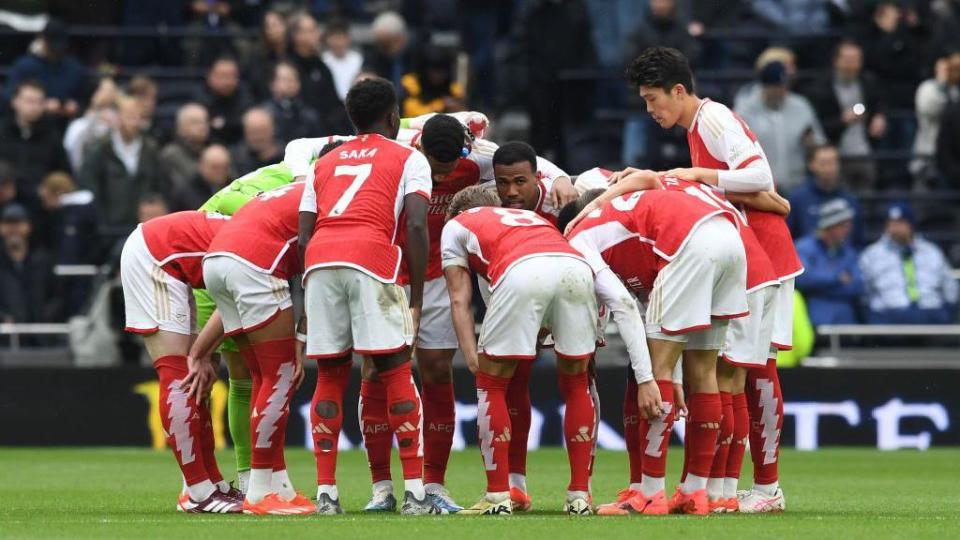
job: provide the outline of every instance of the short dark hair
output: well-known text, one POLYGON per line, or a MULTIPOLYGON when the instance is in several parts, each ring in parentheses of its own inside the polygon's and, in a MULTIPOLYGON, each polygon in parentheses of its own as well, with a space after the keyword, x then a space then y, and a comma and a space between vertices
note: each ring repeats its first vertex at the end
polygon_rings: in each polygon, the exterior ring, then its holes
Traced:
POLYGON ((296 75, 299 82, 300 78, 300 74, 296 66, 291 62, 287 60, 278 60, 273 66, 271 71, 271 75, 270 82, 276 81, 278 71, 280 67, 284 66, 290 68, 296 75))
POLYGON ((328 36, 332 34, 339 33, 349 34, 350 30, 349 22, 345 19, 335 18, 336 19, 331 19, 327 22, 324 33, 328 36))
POLYGON ((845 47, 855 47, 861 51, 862 54, 863 48, 859 42, 852 38, 842 38, 836 45, 833 50, 833 59, 835 60, 838 56, 841 49, 845 47))
POLYGON ((11 183, 16 183, 16 174, 14 169, 10 163, 4 160, 0 160, 0 184, 11 183))
POLYGON ((437 114, 428 120, 424 125, 420 140, 424 153, 438 161, 446 163, 451 162, 461 157, 461 153, 465 146, 467 131, 464 125, 455 118, 445 114, 437 114))
POLYGON ((821 143, 823 144, 812 145, 807 151, 806 156, 808 164, 816 157, 819 152, 828 150, 839 151, 837 147, 830 143, 821 143))
POLYGON ((591 202, 601 195, 606 190, 599 188, 585 191, 578 199, 567 204, 560 210, 557 219, 557 226, 561 232, 565 230, 568 224, 591 202))
POLYGON ((207 71, 208 73, 213 70, 214 66, 222 62, 228 62, 234 64, 239 71, 239 60, 234 56, 228 54, 224 54, 215 58, 209 65, 207 71))
POLYGON ((626 75, 628 82, 635 87, 645 86, 661 88, 668 92, 677 84, 681 84, 689 94, 693 94, 695 90, 692 71, 687 58, 677 49, 665 47, 652 47, 644 50, 630 65, 627 70, 626 75))
POLYGON ((341 139, 329 143, 323 146, 317 156, 317 160, 340 146, 346 142, 345 140, 341 139))
POLYGON ((357 131, 363 131, 386 119, 396 108, 398 104, 396 92, 391 82, 379 77, 371 77, 355 83, 348 92, 345 102, 347 112, 350 119, 357 131))
POLYGON ((38 90, 46 94, 45 88, 42 82, 36 79, 31 78, 20 81, 16 86, 13 96, 18 96, 24 88, 33 88, 38 90))
POLYGON ((501 165, 509 165, 522 162, 529 162, 533 171, 537 171, 537 155, 533 147, 526 143, 521 141, 512 141, 504 144, 498 148, 494 154, 492 162, 494 166, 501 165))

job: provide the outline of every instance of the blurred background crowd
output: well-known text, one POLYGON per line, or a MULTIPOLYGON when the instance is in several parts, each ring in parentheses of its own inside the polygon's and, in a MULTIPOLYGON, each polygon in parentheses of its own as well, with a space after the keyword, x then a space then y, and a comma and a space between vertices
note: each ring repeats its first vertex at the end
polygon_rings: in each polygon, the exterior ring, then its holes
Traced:
MULTIPOLYGON (((768 156, 780 191, 793 203, 789 222, 807 271, 798 280, 813 325, 858 323, 937 324, 956 322, 960 251, 960 0, 163 0, 0 0, 0 323, 62 322, 111 302, 106 283, 123 238, 141 221, 172 211, 194 209, 233 178, 282 159, 286 142, 301 137, 351 132, 342 103, 350 84, 365 72, 392 79, 402 96, 402 116, 476 109, 491 116, 493 140, 522 138, 573 175, 599 164, 612 169, 631 166, 663 170, 689 163, 684 130, 663 131, 644 113, 642 101, 624 84, 623 67, 648 45, 680 48, 692 61, 699 95, 729 104, 754 129, 768 156)), ((44 343, 41 338, 26 338, 18 344, 44 343)))

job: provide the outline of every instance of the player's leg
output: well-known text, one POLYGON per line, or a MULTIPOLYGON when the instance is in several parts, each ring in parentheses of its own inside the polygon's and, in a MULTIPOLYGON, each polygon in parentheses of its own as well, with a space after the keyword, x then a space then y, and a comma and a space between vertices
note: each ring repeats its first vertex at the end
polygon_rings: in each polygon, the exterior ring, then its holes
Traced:
MULTIPOLYGON (((418 345, 416 354, 422 389, 423 416, 425 432, 424 437, 424 479, 426 492, 433 497, 438 505, 446 507, 449 512, 454 513, 463 508, 455 503, 445 488, 445 475, 455 432, 456 408, 452 375, 452 361, 456 350, 451 348, 443 349, 427 349, 418 345)), ((421 322, 421 336, 424 327, 421 322)))
POLYGON ((509 482, 511 499, 514 511, 522 512, 531 510, 533 505, 532 500, 529 495, 526 480, 526 466, 528 447, 529 432, 532 420, 532 414, 530 392, 530 379, 533 368, 535 362, 521 362, 517 366, 511 379, 506 393, 507 407, 511 421, 511 438, 509 448, 509 482))
POLYGON ((310 422, 317 470, 317 514, 330 515, 342 513, 336 481, 336 467, 338 444, 343 422, 343 396, 350 379, 353 342, 350 326, 351 308, 345 283, 338 268, 321 268, 308 273, 305 279, 305 309, 308 317, 306 355, 317 362, 317 382, 311 402, 310 422))
POLYGON ((732 396, 734 392, 734 383, 736 372, 745 370, 721 360, 717 365, 716 373, 721 405, 721 417, 716 450, 710 470, 707 486, 711 512, 726 512, 727 504, 723 488, 729 454, 733 440, 734 426, 734 417, 732 396))
POLYGON ((750 425, 745 388, 747 369, 740 369, 735 372, 733 384, 734 389, 732 395, 733 433, 726 466, 723 490, 723 495, 727 502, 727 511, 737 511, 739 507, 737 496, 737 489, 749 436, 750 425))
POLYGON ((386 391, 387 417, 390 428, 396 439, 404 477, 405 499, 401 509, 401 514, 414 515, 444 513, 426 495, 423 483, 423 424, 421 399, 413 380, 410 357, 413 338, 413 323, 406 295, 402 287, 377 281, 367 275, 353 269, 339 269, 344 276, 350 305, 352 339, 357 353, 370 356, 378 376, 386 391))
POLYGON ((377 376, 372 360, 368 357, 364 357, 361 369, 361 380, 360 397, 358 405, 358 416, 372 481, 372 497, 363 510, 367 512, 392 512, 396 510, 397 501, 393 493, 393 486, 390 467, 393 435, 388 421, 386 389, 377 376))

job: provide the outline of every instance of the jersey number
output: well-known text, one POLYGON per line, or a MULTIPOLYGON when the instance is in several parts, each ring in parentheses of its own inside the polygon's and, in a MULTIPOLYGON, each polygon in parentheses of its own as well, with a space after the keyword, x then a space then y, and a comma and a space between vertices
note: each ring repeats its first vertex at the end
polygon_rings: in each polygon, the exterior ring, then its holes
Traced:
POLYGON ((296 187, 294 184, 286 184, 288 185, 281 186, 268 191, 262 192, 258 195, 258 200, 265 201, 282 197, 288 193, 296 187))
POLYGON ((342 165, 335 168, 334 177, 348 176, 353 177, 353 181, 330 211, 329 216, 337 216, 342 215, 363 184, 371 174, 372 170, 372 164, 365 164, 361 165, 342 165))
POLYGON ((501 216, 501 223, 508 226, 527 226, 546 225, 548 223, 535 214, 529 212, 518 210, 502 208, 497 208, 492 211, 501 216))

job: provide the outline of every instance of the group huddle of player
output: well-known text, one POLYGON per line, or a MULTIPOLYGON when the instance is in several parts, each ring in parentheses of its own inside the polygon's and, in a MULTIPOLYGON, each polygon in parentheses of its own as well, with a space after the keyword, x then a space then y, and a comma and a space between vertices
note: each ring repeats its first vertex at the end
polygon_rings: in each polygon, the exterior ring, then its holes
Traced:
POLYGON ((346 107, 357 134, 292 141, 282 163, 246 174, 215 195, 200 211, 175 213, 143 223, 126 241, 120 262, 128 331, 142 334, 160 380, 160 414, 166 436, 184 477, 177 509, 188 512, 290 515, 343 513, 336 481, 337 451, 353 355, 362 356, 359 418, 373 483, 368 512, 396 512, 389 461, 395 441, 405 478, 401 514, 507 515, 533 508, 526 486, 526 449, 531 420, 529 385, 532 364, 541 348, 553 346, 564 409, 563 430, 571 470, 564 512, 601 515, 783 511, 785 506, 777 471, 783 404, 774 359, 777 350, 791 346, 793 278, 802 271, 784 222, 790 206, 776 194, 768 162, 750 129, 725 106, 696 96, 687 60, 677 50, 652 47, 635 60, 628 75, 661 127, 686 126, 694 168, 667 171, 591 169, 572 179, 522 141, 496 145, 483 139, 487 120, 480 112, 400 120, 394 86, 377 77, 360 81, 348 92, 346 107), (595 506, 590 488, 599 415, 593 356, 611 317, 626 346, 630 366, 622 416, 630 463, 630 483, 611 503, 595 506), (486 495, 468 509, 457 505, 443 483, 456 423, 451 363, 458 349, 476 380, 478 444, 487 481, 486 495), (304 380, 303 361, 316 361, 317 378, 309 415, 318 478, 315 501, 297 493, 287 475, 283 450, 291 396, 304 380), (217 466, 207 393, 217 377, 216 350, 231 374, 228 417, 237 458, 238 485, 227 484, 217 466), (683 477, 674 495, 666 496, 665 467, 672 425, 679 416, 686 420, 683 477), (737 482, 748 443, 754 465, 754 488, 738 493, 737 482), (487 309, 477 337, 472 296, 476 277, 487 309), (303 294, 303 315, 295 321, 293 295, 303 294), (417 361, 419 390, 412 376, 412 359, 417 361))

